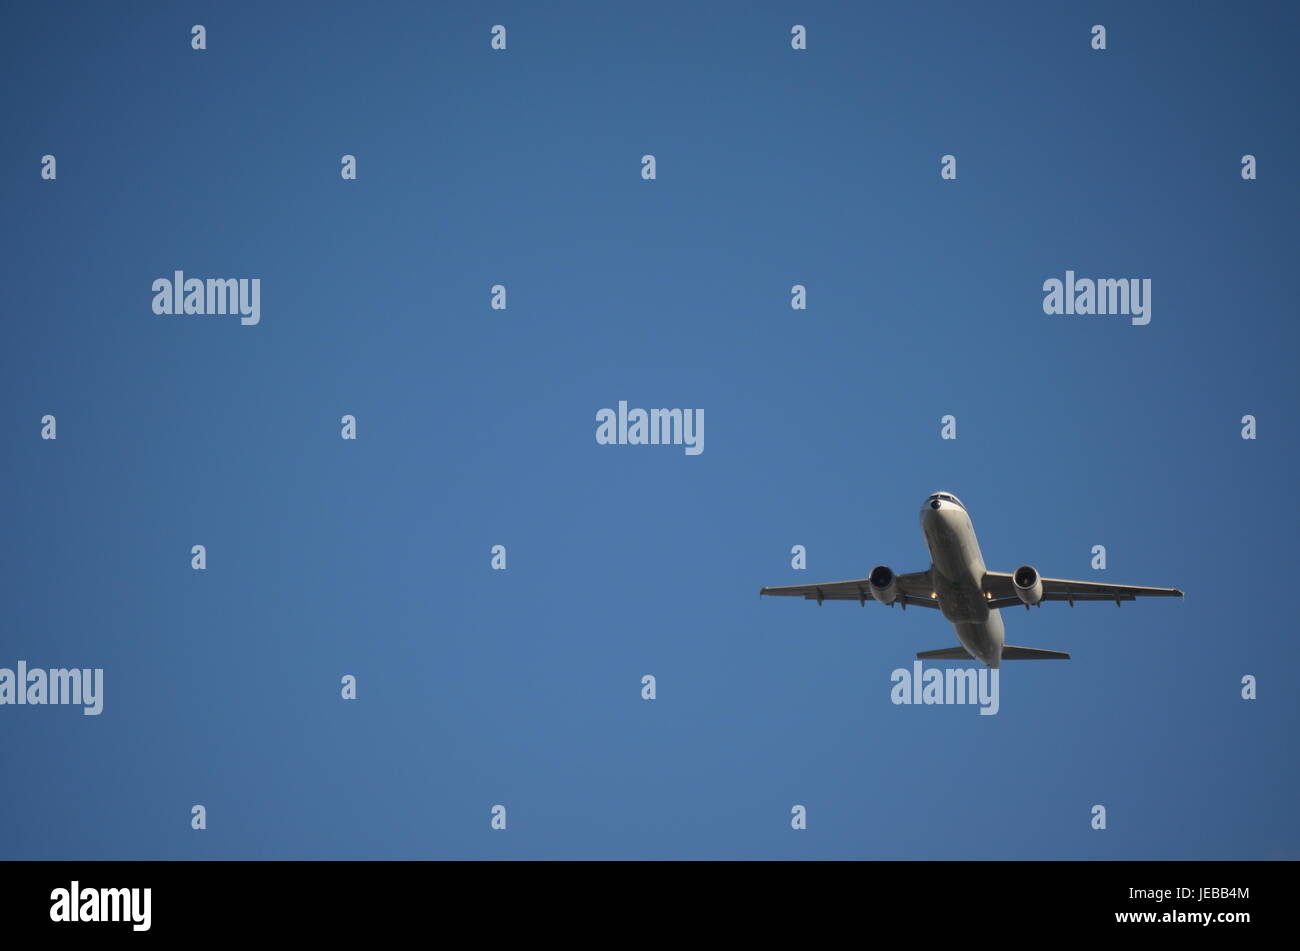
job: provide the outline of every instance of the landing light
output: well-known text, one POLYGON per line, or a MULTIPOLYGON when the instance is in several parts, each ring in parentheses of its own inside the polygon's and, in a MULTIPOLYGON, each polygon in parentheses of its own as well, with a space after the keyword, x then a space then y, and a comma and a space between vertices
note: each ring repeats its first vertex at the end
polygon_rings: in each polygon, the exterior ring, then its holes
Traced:
POLYGON ((935 592, 931 592, 930 596, 931 600, 936 598, 936 594, 935 592))

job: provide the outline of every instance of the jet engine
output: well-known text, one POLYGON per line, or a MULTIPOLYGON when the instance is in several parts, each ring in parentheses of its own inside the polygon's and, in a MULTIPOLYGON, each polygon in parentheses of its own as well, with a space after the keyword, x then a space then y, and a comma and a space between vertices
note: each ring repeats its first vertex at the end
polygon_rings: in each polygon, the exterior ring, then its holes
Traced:
POLYGON ((874 568, 869 575, 869 583, 872 595, 877 601, 888 605, 894 603, 898 598, 897 583, 895 574, 889 567, 881 565, 874 568))
POLYGON ((1016 594, 1025 605, 1037 605, 1043 598, 1043 587, 1041 578, 1037 571, 1032 566, 1024 565, 1016 569, 1013 575, 1013 586, 1016 594))

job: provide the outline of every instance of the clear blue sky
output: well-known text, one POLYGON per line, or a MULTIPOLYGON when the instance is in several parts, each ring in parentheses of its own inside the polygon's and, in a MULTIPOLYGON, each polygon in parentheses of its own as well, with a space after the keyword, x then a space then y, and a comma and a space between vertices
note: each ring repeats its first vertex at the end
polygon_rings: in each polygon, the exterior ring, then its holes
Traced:
POLYGON ((0 168, 4 294, 0 665, 104 667, 104 714, 54 707, 0 707, 0 856, 11 858, 397 857, 1298 858, 1295 673, 1296 326, 1296 7, 1289 5, 1071 3, 854 5, 803 4, 29 4, 13 12, 0 39, 5 95, 0 168), (937 613, 757 598, 759 587, 928 568, 917 509, 936 488, 964 499, 991 568, 1184 588, 1186 600, 1007 612, 1008 642, 1074 652, 1071 662, 1007 665, 999 714, 890 704, 890 671, 955 640, 937 613), (261 278, 262 324, 153 316, 151 282, 180 268, 192 276, 261 278), (1153 280, 1153 322, 1044 316, 1041 285, 1065 272, 1153 280), (596 445, 595 411, 619 402, 706 410, 706 451, 596 445), (1241 154, 1258 156, 1259 181, 1240 180, 1241 154), (808 26, 809 50, 790 50, 791 24, 808 26), (1107 25, 1109 50, 1089 49, 1091 24, 1107 25), (488 49, 492 24, 507 25, 508 51, 488 49), (339 699, 341 675, 359 678, 359 700, 339 699), (342 154, 358 156, 359 180, 340 180, 342 154), (959 180, 939 180, 942 154, 957 156, 959 180), (790 310, 791 284, 808 286, 808 310, 790 310), (1239 699, 1242 675, 1259 677, 1259 700, 1239 699), (493 544, 508 546, 508 571, 489 570, 493 544), (509 830, 488 828, 494 803, 508 806, 509 830), (508 311, 487 306, 494 283, 508 286, 508 311), (1092 804, 1108 807, 1109 829, 1089 829, 1092 804), (958 440, 939 440, 942 415, 958 417, 958 440), (356 442, 338 438, 343 413, 358 418, 356 442), (1092 545, 1108 547, 1108 571, 1090 570, 1092 545), (191 545, 207 546, 208 570, 190 570, 191 545), (45 413, 58 416, 58 440, 38 438, 45 413), (208 830, 190 830, 192 804, 207 806, 208 830), (794 803, 808 807, 808 830, 789 829, 794 803), (207 26, 208 50, 190 50, 193 23, 207 26), (791 545, 808 547, 808 570, 791 570, 791 545), (658 157, 658 180, 640 180, 644 153, 658 157), (1259 439, 1240 439, 1242 415, 1258 417, 1259 439), (658 677, 658 700, 639 699, 645 673, 658 677), (58 180, 39 179, 45 153, 57 155, 58 180))

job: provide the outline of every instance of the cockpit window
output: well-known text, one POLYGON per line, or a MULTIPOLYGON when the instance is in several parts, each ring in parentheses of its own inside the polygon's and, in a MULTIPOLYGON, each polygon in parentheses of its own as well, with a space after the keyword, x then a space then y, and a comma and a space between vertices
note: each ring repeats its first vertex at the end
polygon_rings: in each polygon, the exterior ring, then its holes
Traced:
POLYGON ((964 509, 964 504, 952 494, 939 492, 933 494, 926 499, 927 503, 937 501, 947 501, 955 504, 964 509))

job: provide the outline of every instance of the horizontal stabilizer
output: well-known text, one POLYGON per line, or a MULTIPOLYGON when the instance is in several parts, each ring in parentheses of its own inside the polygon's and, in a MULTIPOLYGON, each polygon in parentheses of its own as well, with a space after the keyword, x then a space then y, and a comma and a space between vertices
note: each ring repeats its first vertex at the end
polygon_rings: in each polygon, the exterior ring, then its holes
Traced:
POLYGON ((1008 645, 1004 645, 1001 656, 1003 660, 1065 659, 1070 659, 1070 654, 1066 652, 1030 648, 1008 645))
POLYGON ((919 659, 939 659, 970 660, 974 659, 964 647, 959 646, 950 648, 918 652, 916 656, 919 659))
MULTIPOLYGON (((1066 652, 1038 649, 1008 645, 1004 645, 1001 656, 1003 660, 1066 659, 1070 659, 1070 654, 1066 652)), ((919 652, 915 655, 919 659, 931 659, 970 660, 974 659, 963 646, 919 652)))

